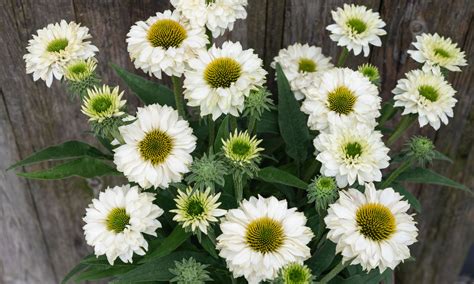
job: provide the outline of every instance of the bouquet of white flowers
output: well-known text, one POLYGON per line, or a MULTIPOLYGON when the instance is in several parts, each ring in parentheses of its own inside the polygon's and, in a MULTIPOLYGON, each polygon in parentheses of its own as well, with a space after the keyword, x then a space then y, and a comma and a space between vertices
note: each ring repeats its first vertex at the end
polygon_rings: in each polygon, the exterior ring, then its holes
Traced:
POLYGON ((421 69, 411 71, 398 81, 392 100, 381 102, 379 69, 370 64, 363 64, 356 71, 343 66, 349 53, 369 55, 370 45, 381 46, 385 23, 378 14, 363 6, 346 5, 332 12, 334 23, 327 27, 331 39, 341 46, 341 53, 335 65, 315 46, 297 43, 280 51, 270 66, 275 69, 278 91, 274 96, 265 86, 267 73, 260 58, 252 49, 244 49, 239 42, 225 42, 219 46, 212 41, 232 28, 236 20, 246 18, 247 0, 170 0, 175 9, 161 12, 132 26, 126 40, 130 57, 136 68, 161 80, 163 74, 172 78, 172 89, 112 65, 116 72, 145 105, 130 113, 122 90, 104 84, 97 73, 96 47, 92 44, 88 28, 64 20, 39 30, 30 41, 25 59, 27 72, 51 85, 54 79, 65 81, 70 93, 82 103, 81 111, 89 120, 91 132, 104 147, 100 149, 79 141, 70 141, 41 150, 11 167, 16 168, 48 160, 61 161, 49 169, 17 174, 32 179, 59 179, 75 176, 90 178, 111 175, 125 177, 129 183, 105 188, 85 211, 83 232, 94 253, 84 258, 64 279, 80 281, 113 278, 113 283, 156 282, 200 283, 260 283, 375 283, 391 279, 395 266, 410 258, 409 246, 415 242, 418 234, 413 212, 421 210, 418 200, 403 186, 404 182, 439 184, 472 192, 464 186, 425 167, 435 160, 450 160, 436 149, 431 140, 420 136, 412 137, 400 153, 390 153, 390 148, 417 119, 421 128, 428 124, 436 130, 452 117, 457 95, 445 75, 450 71, 457 72, 466 64, 465 55, 450 39, 434 34, 421 34, 408 52, 413 59, 423 64, 421 69), (393 130, 387 123, 401 111, 401 120, 393 130))

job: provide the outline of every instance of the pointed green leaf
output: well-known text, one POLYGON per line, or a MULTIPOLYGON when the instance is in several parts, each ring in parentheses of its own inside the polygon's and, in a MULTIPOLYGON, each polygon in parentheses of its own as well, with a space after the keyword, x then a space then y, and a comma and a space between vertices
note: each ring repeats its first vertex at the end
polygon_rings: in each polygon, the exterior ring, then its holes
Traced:
POLYGON ((179 225, 177 225, 170 235, 164 239, 158 248, 153 251, 151 251, 138 263, 145 263, 164 256, 168 255, 182 244, 191 236, 191 232, 187 232, 179 225))
POLYGON ((88 157, 82 157, 53 167, 48 169, 34 172, 17 173, 17 175, 27 178, 34 179, 44 179, 48 180, 53 179, 62 179, 74 176, 77 176, 85 178, 90 178, 99 176, 112 175, 121 175, 113 166, 106 163, 100 160, 88 157))
POLYGON ((329 240, 325 240, 322 246, 318 249, 316 251, 313 255, 307 262, 308 265, 311 269, 314 275, 318 276, 328 269, 333 262, 333 261, 336 256, 335 250, 336 246, 334 243, 329 240))
POLYGON ((62 284, 66 284, 70 279, 80 272, 90 267, 87 265, 82 263, 78 263, 74 268, 70 270, 66 276, 65 276, 61 282, 62 284))
POLYGON ((278 101, 278 119, 280 132, 282 137, 286 144, 286 151, 289 156, 298 161, 302 162, 306 159, 308 150, 308 142, 310 139, 309 132, 306 124, 307 120, 305 114, 300 111, 300 106, 293 93, 290 88, 290 85, 279 64, 277 64, 278 101))
POLYGON ((83 142, 77 141, 69 141, 64 143, 57 145, 45 148, 18 162, 8 168, 7 170, 40 162, 47 161, 68 159, 84 157, 89 157, 101 159, 113 159, 110 155, 105 154, 96 148, 90 145, 83 142))
POLYGON ((435 154, 434 159, 437 160, 441 160, 446 161, 450 163, 453 163, 453 160, 444 154, 436 150, 435 149, 435 154))
POLYGON ((229 116, 226 116, 222 121, 220 126, 219 127, 217 134, 215 138, 214 147, 214 152, 216 153, 220 151, 223 145, 222 139, 224 139, 224 140, 230 136, 229 120, 229 116))
POLYGON ((438 185, 450 187, 458 189, 472 193, 471 189, 470 189, 464 185, 452 180, 433 171, 428 169, 418 167, 404 172, 398 176, 397 181, 404 181, 416 183, 421 183, 438 185))
POLYGON ((138 266, 132 265, 125 266, 90 266, 89 268, 82 272, 74 278, 74 281, 79 282, 91 280, 97 280, 105 278, 109 278, 115 276, 123 274, 135 269, 138 266))
POLYGON ((257 132, 260 133, 264 133, 279 134, 278 119, 278 115, 277 111, 265 111, 262 116, 260 120, 261 121, 257 121, 257 132))
POLYGON ((308 184, 292 174, 277 168, 273 167, 267 167, 262 169, 258 173, 258 179, 265 181, 265 182, 281 184, 298 188, 303 189, 307 189, 308 184))
POLYGON ((176 106, 173 91, 165 86, 146 79, 142 77, 129 72, 125 70, 114 64, 112 64, 113 69, 116 71, 117 75, 121 77, 125 82, 130 89, 136 94, 145 105, 148 105, 157 103, 161 105, 166 105, 174 107, 176 106))

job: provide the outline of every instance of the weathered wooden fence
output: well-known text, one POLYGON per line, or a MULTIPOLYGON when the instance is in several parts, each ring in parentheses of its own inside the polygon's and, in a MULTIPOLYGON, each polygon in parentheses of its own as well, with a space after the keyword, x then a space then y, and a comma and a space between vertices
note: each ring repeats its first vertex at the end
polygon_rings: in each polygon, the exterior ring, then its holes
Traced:
MULTIPOLYGON (((99 50, 100 71, 104 80, 110 84, 120 83, 107 64, 112 62, 133 70, 126 51, 125 36, 133 22, 170 7, 166 0, 0 0, 0 229, 0 283, 57 283, 76 262, 91 250, 84 243, 81 217, 93 194, 89 184, 79 179, 50 182, 31 181, 16 177, 14 173, 3 171, 7 166, 41 148, 70 139, 93 141, 87 133, 88 127, 77 102, 69 100, 62 86, 57 82, 48 90, 42 82, 36 83, 26 74, 22 58, 28 39, 39 28, 62 19, 73 20, 89 27, 99 50)), ((380 68, 383 78, 383 97, 387 99, 397 80, 407 71, 418 66, 408 57, 406 51, 416 35, 422 32, 436 32, 452 38, 467 52, 469 62, 473 63, 473 26, 474 0, 435 1, 423 0, 367 0, 358 2, 380 12, 386 22, 388 35, 383 38, 383 47, 374 49, 368 60, 380 68)), ((423 212, 418 216, 420 231, 420 242, 412 248, 418 262, 405 264, 396 274, 401 283, 453 283, 474 237, 474 199, 454 190, 432 186, 410 188, 422 200, 423 212)), ((348 1, 338 0, 249 0, 248 20, 238 22, 233 32, 226 35, 225 39, 238 40, 246 47, 254 48, 268 66, 279 49, 295 42, 309 43, 322 46, 326 55, 336 58, 339 50, 329 39, 325 28, 331 21, 330 11, 348 1)), ((474 153, 473 149, 474 115, 472 108, 473 67, 468 67, 450 78, 459 94, 454 118, 436 134, 428 127, 421 132, 435 139, 437 147, 455 160, 454 165, 438 164, 437 170, 473 188, 474 153)), ((349 63, 354 66, 364 61, 362 57, 350 58, 349 63)), ((137 102, 129 93, 127 99, 136 106, 137 102)))

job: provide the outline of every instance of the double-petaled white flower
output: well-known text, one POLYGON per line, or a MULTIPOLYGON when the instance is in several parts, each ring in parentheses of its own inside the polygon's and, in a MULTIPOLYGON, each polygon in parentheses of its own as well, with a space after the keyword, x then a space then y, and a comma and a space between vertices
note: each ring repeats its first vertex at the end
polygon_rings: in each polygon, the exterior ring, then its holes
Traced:
POLYGON ((248 0, 215 0, 211 1, 201 0, 170 0, 171 4, 187 18, 188 18, 191 23, 207 28, 212 34, 214 38, 224 34, 227 29, 231 31, 234 27, 234 23, 239 19, 244 19, 247 17, 247 13, 245 9, 248 3, 248 0))
POLYGON ((127 177, 129 181, 138 183, 142 187, 146 189, 152 187, 168 188, 169 183, 181 181, 185 173, 189 172, 189 167, 193 160, 191 153, 195 150, 197 138, 193 135, 193 131, 188 122, 180 118, 177 111, 168 106, 161 106, 157 104, 153 104, 142 108, 138 108, 135 122, 119 127, 120 134, 121 134, 125 143, 114 149, 114 162, 119 170, 127 177))
POLYGON ((332 16, 335 23, 328 26, 327 30, 331 31, 330 38, 340 46, 346 47, 349 51, 353 51, 356 56, 363 50, 365 58, 369 55, 370 49, 369 45, 379 46, 383 45, 380 39, 380 36, 385 35, 386 31, 382 29, 385 25, 385 22, 380 19, 379 13, 373 11, 364 6, 359 6, 352 4, 344 4, 343 8, 339 8, 335 11, 332 11, 332 16))
POLYGON ((90 58, 94 56, 98 49, 88 41, 92 37, 89 33, 89 29, 73 22, 67 23, 64 19, 60 23, 50 24, 46 27, 37 31, 37 35, 33 35, 33 38, 29 40, 27 49, 28 53, 23 57, 26 63, 26 70, 27 74, 32 73, 34 81, 41 79, 50 87, 54 78, 61 80, 65 72, 65 68, 71 61, 90 58))
POLYGON ((460 71, 462 70, 458 67, 467 65, 467 62, 465 58, 465 53, 461 51, 457 44, 453 43, 451 39, 440 36, 437 33, 433 34, 427 34, 425 33, 416 37, 416 42, 412 43, 416 50, 408 50, 408 53, 416 62, 423 63, 430 67, 437 66, 453 71, 460 71))
POLYGON ((130 31, 127 35, 128 51, 133 62, 136 68, 142 69, 145 73, 152 74, 156 77, 161 79, 163 71, 167 76, 182 76, 189 60, 195 56, 197 50, 205 48, 208 42, 204 28, 190 24, 178 11, 173 11, 167 10, 160 14, 160 12, 144 21, 137 22, 132 26, 130 31))
POLYGON ((448 117, 453 117, 453 109, 457 101, 454 97, 456 92, 446 80, 438 67, 430 67, 426 66, 421 70, 414 70, 405 74, 406 78, 399 80, 396 87, 393 91, 395 101, 394 106, 404 108, 402 115, 411 114, 409 113, 417 114, 420 127, 430 124, 435 130, 439 129, 441 122, 448 125, 448 117))
POLYGON ((271 280, 277 277, 279 270, 286 265, 293 262, 301 263, 310 257, 310 249, 307 245, 313 237, 311 229, 305 226, 307 220, 303 213, 297 212, 295 208, 289 208, 285 200, 280 201, 274 197, 264 198, 258 195, 258 198, 252 197, 248 200, 242 201, 240 208, 229 210, 221 222, 220 226, 222 233, 217 239, 217 247, 220 251, 219 255, 225 259, 228 267, 235 277, 244 276, 250 284, 255 284, 265 280, 271 280))
POLYGON ((199 51, 198 57, 189 61, 190 69, 185 72, 184 89, 184 96, 187 100, 187 104, 194 107, 200 106, 200 116, 212 115, 212 119, 215 120, 223 114, 230 114, 234 116, 239 116, 244 107, 244 99, 249 96, 250 92, 262 86, 265 82, 266 71, 262 67, 262 60, 254 53, 252 49, 243 50, 240 43, 224 42, 221 49, 214 45, 208 51, 204 50, 199 51))
POLYGON ((154 194, 141 192, 137 186, 131 187, 128 184, 107 189, 99 195, 98 199, 93 199, 86 211, 84 231, 87 243, 94 247, 94 251, 97 256, 105 255, 112 266, 117 256, 125 263, 132 262, 133 254, 144 255, 148 248, 148 244, 143 234, 156 236, 156 229, 161 227, 161 223, 156 219, 163 214, 163 210, 158 206, 153 204, 154 194))
POLYGON ((304 90, 318 80, 318 76, 323 72, 333 68, 333 65, 330 61, 332 57, 326 57, 323 55, 320 47, 312 46, 305 44, 295 43, 297 44, 292 45, 285 49, 280 50, 279 54, 274 58, 274 62, 272 63, 272 67, 275 68, 277 63, 281 66, 284 73, 290 84, 292 90, 297 100, 300 100, 304 98, 304 90))
POLYGON ((402 196, 391 188, 376 190, 372 183, 366 184, 364 193, 352 188, 340 192, 340 198, 328 208, 328 214, 324 220, 329 231, 327 237, 336 244, 336 252, 341 253, 344 262, 349 262, 354 265, 359 264, 367 271, 378 267, 381 273, 387 268, 393 269, 401 262, 410 257, 408 246, 416 242, 418 232, 413 217, 406 212, 410 207, 407 201, 403 200, 402 196))

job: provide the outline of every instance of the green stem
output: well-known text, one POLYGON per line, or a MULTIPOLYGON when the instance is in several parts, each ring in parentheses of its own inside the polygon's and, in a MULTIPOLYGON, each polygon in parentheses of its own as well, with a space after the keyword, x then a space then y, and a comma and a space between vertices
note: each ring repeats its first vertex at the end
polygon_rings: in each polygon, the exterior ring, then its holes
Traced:
POLYGON ((338 59, 337 66, 338 67, 342 67, 344 64, 348 55, 348 53, 349 53, 347 48, 345 47, 344 47, 341 52, 338 59))
POLYGON ((234 188, 235 196, 237 203, 238 203, 242 200, 243 196, 243 190, 242 175, 237 175, 239 174, 235 173, 233 175, 234 188))
POLYGON ((408 160, 403 162, 396 170, 392 172, 386 180, 382 183, 381 188, 382 189, 384 189, 390 186, 392 183, 399 175, 412 166, 413 162, 412 158, 408 160))
POLYGON ((184 119, 186 118, 185 108, 184 104, 184 100, 182 92, 182 84, 181 79, 180 77, 172 76, 173 90, 175 97, 176 107, 180 116, 184 119))
POLYGON ((344 265, 341 260, 341 262, 336 266, 317 283, 321 284, 325 284, 327 283, 340 273, 349 263, 349 261, 347 261, 344 265))
POLYGON ((400 137, 413 123, 416 120, 417 116, 416 114, 410 114, 408 115, 404 115, 398 125, 395 131, 389 138, 386 144, 389 146, 396 142, 400 137))
POLYGON ((248 131, 250 135, 253 135, 253 132, 255 128, 256 122, 256 118, 254 116, 250 116, 248 124, 248 131))
POLYGON ((230 118, 231 132, 235 132, 233 131, 237 130, 238 126, 236 117, 235 117, 231 115, 229 116, 230 118))
POLYGON ((209 149, 211 149, 213 147, 215 138, 215 124, 214 120, 213 120, 211 115, 209 115, 208 118, 209 137, 209 149))

